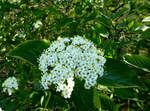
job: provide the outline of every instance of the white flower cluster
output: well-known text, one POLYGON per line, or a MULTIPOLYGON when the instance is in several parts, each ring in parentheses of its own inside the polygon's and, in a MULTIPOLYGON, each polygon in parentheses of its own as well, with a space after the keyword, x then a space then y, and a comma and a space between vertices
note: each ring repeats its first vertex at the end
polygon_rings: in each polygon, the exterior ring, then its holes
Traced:
POLYGON ((15 77, 10 77, 6 79, 2 85, 4 93, 5 92, 7 91, 10 96, 14 91, 18 89, 18 85, 17 81, 15 77))
POLYGON ((74 77, 80 78, 80 79, 85 81, 84 88, 89 89, 96 84, 96 82, 97 78, 102 76, 104 71, 103 67, 106 60, 103 56, 100 55, 100 51, 96 49, 96 48, 93 43, 82 37, 78 36, 77 36, 73 38, 61 38, 51 44, 50 47, 43 52, 38 60, 39 62, 39 68, 43 73, 42 77, 41 78, 41 84, 43 85, 44 89, 48 89, 50 87, 47 87, 53 83, 56 87, 56 91, 62 91, 62 95, 66 98, 70 98, 70 96, 73 90, 74 84, 74 77))

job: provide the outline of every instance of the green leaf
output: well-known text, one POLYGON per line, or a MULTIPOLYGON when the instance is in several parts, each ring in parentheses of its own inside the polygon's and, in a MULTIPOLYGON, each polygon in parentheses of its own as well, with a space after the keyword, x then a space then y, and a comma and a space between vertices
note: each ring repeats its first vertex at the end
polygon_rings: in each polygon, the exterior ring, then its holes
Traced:
POLYGON ((147 30, 143 32, 140 36, 141 39, 149 39, 150 37, 150 28, 147 29, 147 30))
POLYGON ((68 101, 59 95, 57 95, 53 93, 52 94, 51 99, 50 100, 47 106, 47 107, 51 109, 55 109, 59 111, 63 111, 61 110, 59 109, 65 108, 63 109, 68 109, 69 105, 68 106, 68 101))
POLYGON ((45 92, 46 98, 45 104, 44 102, 44 104, 46 108, 50 100, 51 96, 51 92, 47 91, 49 92, 45 92))
POLYGON ((131 65, 136 68, 141 69, 147 72, 150 72, 150 58, 144 56, 136 55, 128 55, 124 56, 124 61, 130 65, 131 65))
POLYGON ((102 15, 100 16, 102 17, 98 17, 97 20, 99 22, 104 25, 108 27, 111 27, 112 26, 112 22, 111 19, 106 16, 102 15))
POLYGON ((46 108, 50 101, 51 97, 51 92, 49 91, 44 91, 44 93, 41 97, 40 102, 41 106, 45 107, 46 108))
POLYGON ((98 110, 95 106, 99 104, 99 99, 96 99, 96 93, 94 89, 92 88, 88 90, 83 87, 85 85, 80 82, 76 82, 76 85, 72 94, 71 98, 75 105, 75 111, 96 111, 98 110))
POLYGON ((106 86, 115 87, 123 87, 121 88, 130 87, 138 87, 139 82, 138 81, 137 77, 134 71, 131 70, 128 66, 128 65, 118 60, 112 59, 107 59, 107 62, 105 64, 105 71, 103 76, 102 77, 98 79, 98 83, 106 86))
POLYGON ((4 110, 9 111, 15 111, 17 106, 18 105, 14 102, 10 102, 9 104, 8 102, 6 109, 4 110))
POLYGON ((99 95, 97 90, 95 89, 97 88, 92 89, 94 90, 93 93, 93 101, 94 105, 97 109, 101 109, 101 107, 99 95))
POLYGON ((116 19, 122 16, 126 13, 127 13, 128 10, 129 12, 129 8, 125 7, 123 8, 112 15, 112 19, 116 19))
POLYGON ((95 19, 97 15, 94 11, 93 13, 87 14, 89 15, 86 14, 83 21, 84 23, 85 25, 85 23, 95 19))
POLYGON ((61 30, 59 29, 61 28, 68 25, 73 22, 73 19, 68 17, 64 17, 62 18, 57 20, 57 25, 56 26, 57 30, 61 30))
POLYGON ((114 95, 121 98, 122 99, 128 99, 137 100, 138 95, 137 94, 133 89, 134 88, 115 88, 114 91, 114 95), (127 92, 128 92, 128 93, 127 94, 127 92))
POLYGON ((99 96, 101 107, 100 111, 118 111, 117 107, 113 101, 113 100, 108 97, 108 96, 103 94, 99 94, 99 96))
POLYGON ((40 103, 42 107, 44 99, 44 94, 41 98, 40 103))
POLYGON ((18 58, 22 60, 24 60, 31 64, 35 65, 39 64, 37 63, 37 59, 41 54, 44 49, 48 48, 50 43, 46 40, 42 41, 38 40, 31 40, 27 41, 23 43, 22 43, 12 50, 8 55, 13 57, 18 58))
POLYGON ((108 38, 109 34, 108 30, 102 25, 100 24, 93 24, 93 27, 92 27, 95 31, 95 32, 99 34, 103 37, 108 38))

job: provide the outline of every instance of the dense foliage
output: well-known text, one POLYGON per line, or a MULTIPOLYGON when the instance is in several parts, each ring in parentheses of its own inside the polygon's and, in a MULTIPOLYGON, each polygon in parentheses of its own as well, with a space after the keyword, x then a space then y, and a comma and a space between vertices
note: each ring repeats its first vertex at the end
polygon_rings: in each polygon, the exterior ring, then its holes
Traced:
POLYGON ((150 107, 150 31, 150 0, 0 0, 0 110, 9 111, 61 111, 130 111, 148 111, 150 107), (84 81, 76 79, 76 83, 70 99, 63 98, 60 93, 56 91, 53 85, 47 90, 44 91, 40 83, 42 73, 38 68, 38 59, 43 51, 49 47, 52 43, 60 37, 64 38, 65 37, 71 38, 78 35, 84 37, 93 43, 99 49, 103 50, 103 55, 106 59, 106 62, 104 66, 104 73, 102 77, 97 79, 97 84, 89 89, 84 89, 84 81), (15 80, 16 87, 8 87, 16 90, 11 90, 8 95, 6 88, 5 92, 3 87, 7 88, 7 84, 11 85, 15 81, 9 81, 4 84, 4 81, 9 77, 16 77, 18 81, 15 80))

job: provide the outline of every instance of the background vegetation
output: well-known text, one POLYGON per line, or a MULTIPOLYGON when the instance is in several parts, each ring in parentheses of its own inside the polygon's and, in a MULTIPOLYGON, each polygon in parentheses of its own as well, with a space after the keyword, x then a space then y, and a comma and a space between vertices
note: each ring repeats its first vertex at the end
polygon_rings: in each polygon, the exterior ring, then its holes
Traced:
MULTIPOLYGON (((35 110, 40 111, 44 110, 61 111, 92 111, 96 110, 105 111, 148 111, 150 107, 150 33, 150 0, 74 0, 19 0, 0 0, 0 106, 3 109, 7 111, 26 111, 35 110), (107 75, 98 80, 99 85, 94 89, 89 91, 85 90, 80 91, 81 88, 76 88, 72 98, 69 100, 64 99, 58 94, 53 91, 42 91, 39 85, 40 72, 35 66, 27 63, 27 62, 8 56, 10 51, 11 51, 17 46, 27 40, 41 40, 45 39, 51 41, 56 40, 58 36, 65 37, 72 37, 76 35, 84 36, 94 42, 98 48, 104 49, 104 56, 109 60, 106 64, 106 70, 109 75, 107 75), (12 76, 19 78, 19 85, 20 90, 13 95, 9 96, 1 90, 2 89, 1 84, 6 78, 12 76)), ((31 53, 27 51, 28 58, 32 58, 31 53)))

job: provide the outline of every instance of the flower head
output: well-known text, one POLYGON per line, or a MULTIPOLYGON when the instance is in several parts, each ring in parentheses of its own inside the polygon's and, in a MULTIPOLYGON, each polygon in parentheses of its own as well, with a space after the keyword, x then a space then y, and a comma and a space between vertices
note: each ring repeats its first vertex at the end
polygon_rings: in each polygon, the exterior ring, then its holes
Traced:
POLYGON ((10 77, 6 79, 2 85, 4 93, 5 92, 7 91, 9 95, 12 95, 13 92, 18 89, 18 85, 17 81, 15 77, 10 77))
POLYGON ((54 84, 56 87, 56 91, 61 91, 64 98, 70 98, 70 96, 73 90, 74 84, 74 78, 78 77, 80 79, 85 81, 84 88, 89 89, 96 84, 96 82, 97 78, 102 76, 103 74, 103 67, 106 61, 104 57, 100 55, 99 50, 95 47, 93 43, 83 37, 77 36, 73 38, 60 38, 52 43, 49 48, 44 51, 43 52, 38 60, 39 64, 39 68, 42 72, 43 73, 41 81, 42 86, 43 84, 44 89, 48 89, 49 85, 54 84))

